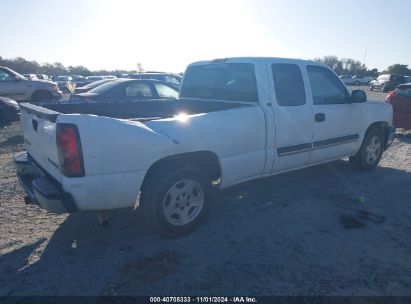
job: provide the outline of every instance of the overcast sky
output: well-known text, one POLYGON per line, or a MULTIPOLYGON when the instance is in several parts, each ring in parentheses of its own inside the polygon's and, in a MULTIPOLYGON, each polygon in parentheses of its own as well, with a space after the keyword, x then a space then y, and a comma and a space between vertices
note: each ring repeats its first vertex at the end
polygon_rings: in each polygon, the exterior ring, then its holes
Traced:
POLYGON ((395 63, 411 64, 411 1, 358 0, 234 0, 180 0, 69 0, 0 0, 1 23, 0 30, 0 56, 7 58, 20 57, 41 62, 60 62, 66 65, 83 65, 91 69, 135 69, 140 61, 144 69, 180 72, 191 62, 200 60, 236 56, 265 56, 309 59, 329 55, 352 58, 363 61, 366 49, 365 65, 382 70, 395 63))

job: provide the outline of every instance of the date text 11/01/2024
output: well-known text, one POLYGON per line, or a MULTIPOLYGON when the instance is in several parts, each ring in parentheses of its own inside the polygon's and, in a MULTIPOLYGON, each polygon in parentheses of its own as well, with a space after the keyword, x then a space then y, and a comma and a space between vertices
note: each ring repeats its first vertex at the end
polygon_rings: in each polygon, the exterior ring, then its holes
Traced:
POLYGON ((238 296, 236 297, 150 297, 150 303, 258 303, 257 299, 253 297, 246 297, 238 296))

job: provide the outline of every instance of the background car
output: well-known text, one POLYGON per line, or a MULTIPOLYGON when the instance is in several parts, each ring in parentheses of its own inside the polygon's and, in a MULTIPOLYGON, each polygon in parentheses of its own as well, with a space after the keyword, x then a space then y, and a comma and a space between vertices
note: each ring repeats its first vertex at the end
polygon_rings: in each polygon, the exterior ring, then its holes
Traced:
POLYGON ((352 78, 352 76, 350 75, 340 75, 339 78, 347 85, 351 84, 352 78))
POLYGON ((50 80, 49 76, 48 76, 44 74, 36 74, 37 78, 41 80, 50 80))
POLYGON ((392 105, 393 109, 393 123, 395 127, 400 128, 407 129, 411 129, 411 82, 406 84, 401 84, 387 96, 385 100, 392 105))
POLYGON ((399 75, 387 74, 382 74, 384 75, 380 75, 377 79, 370 82, 369 87, 370 91, 372 91, 375 89, 380 90, 385 93, 394 89, 400 84, 402 84, 406 82, 404 76, 399 75))
POLYGON ((179 90, 181 85, 182 77, 178 75, 176 75, 169 73, 155 72, 151 72, 153 73, 145 73, 131 74, 130 73, 129 78, 136 79, 153 79, 162 81, 167 83, 179 90))
POLYGON ((18 120, 19 114, 19 106, 17 102, 11 99, 4 97, 0 97, 0 125, 9 122, 13 121, 18 120))
POLYGON ((18 73, 6 67, 0 67, 0 96, 10 98, 19 102, 26 101, 34 101, 32 102, 46 101, 59 100, 63 95, 56 82, 46 81, 36 79, 30 80, 18 73))
POLYGON ((72 79, 70 76, 58 76, 54 78, 54 80, 58 85, 59 89, 64 93, 69 93, 70 91, 70 87, 72 79))
POLYGON ((92 82, 83 86, 79 87, 76 86, 74 93, 76 94, 83 93, 87 92, 99 86, 108 82, 110 82, 114 80, 109 78, 108 78, 97 81, 93 82, 92 82))
POLYGON ((353 85, 367 85, 373 80, 372 77, 361 75, 354 75, 351 80, 353 85))
POLYGON ((39 78, 35 75, 37 74, 23 74, 23 76, 30 80, 36 80, 39 78))
POLYGON ((112 101, 135 101, 151 99, 173 98, 177 98, 179 93, 177 89, 167 83, 155 80, 116 79, 101 85, 85 93, 75 94, 70 97, 70 101, 80 102, 95 101, 99 102, 112 101))
POLYGON ((71 79, 71 83, 75 84, 75 87, 81 87, 89 83, 88 82, 86 78, 86 77, 79 75, 73 75, 69 77, 73 78, 71 79))

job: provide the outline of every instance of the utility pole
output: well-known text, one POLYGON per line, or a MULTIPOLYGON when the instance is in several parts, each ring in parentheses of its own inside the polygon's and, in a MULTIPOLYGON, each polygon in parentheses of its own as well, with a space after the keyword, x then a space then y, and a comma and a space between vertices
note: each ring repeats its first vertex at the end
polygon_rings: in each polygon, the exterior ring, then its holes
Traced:
POLYGON ((137 63, 137 73, 141 73, 142 71, 142 64, 141 63, 137 63))

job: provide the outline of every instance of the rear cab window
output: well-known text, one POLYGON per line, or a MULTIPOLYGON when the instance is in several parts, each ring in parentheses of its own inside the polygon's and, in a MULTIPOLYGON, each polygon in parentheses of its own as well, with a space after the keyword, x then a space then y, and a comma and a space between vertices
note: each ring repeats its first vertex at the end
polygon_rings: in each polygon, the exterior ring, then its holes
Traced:
POLYGON ((271 65, 277 101, 278 105, 283 106, 298 106, 306 104, 306 97, 304 84, 300 68, 295 64, 277 63, 271 65))
POLYGON ((232 101, 240 101, 258 103, 258 93, 254 65, 250 63, 211 63, 209 64, 195 65, 188 67, 184 77, 180 93, 180 97, 232 101))

